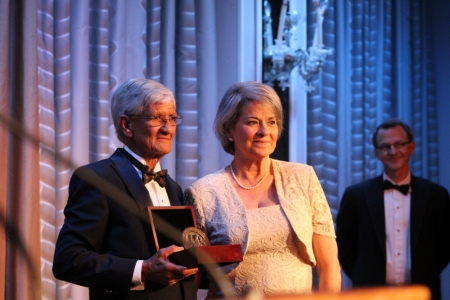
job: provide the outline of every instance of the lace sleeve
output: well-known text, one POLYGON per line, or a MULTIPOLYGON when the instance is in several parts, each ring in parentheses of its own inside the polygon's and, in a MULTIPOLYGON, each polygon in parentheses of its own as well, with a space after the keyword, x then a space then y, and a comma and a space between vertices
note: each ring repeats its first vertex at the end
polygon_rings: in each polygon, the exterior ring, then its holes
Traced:
POLYGON ((313 225, 313 229, 314 233, 325 236, 334 238, 336 237, 334 227, 334 225, 329 205, 327 201, 324 193, 320 183, 314 171, 311 166, 309 189, 309 194, 311 201, 312 208, 313 225))
POLYGON ((188 187, 185 191, 184 195, 186 204, 189 205, 193 206, 197 224, 197 227, 203 231, 205 231, 205 221, 202 204, 201 203, 196 195, 194 190, 188 187))

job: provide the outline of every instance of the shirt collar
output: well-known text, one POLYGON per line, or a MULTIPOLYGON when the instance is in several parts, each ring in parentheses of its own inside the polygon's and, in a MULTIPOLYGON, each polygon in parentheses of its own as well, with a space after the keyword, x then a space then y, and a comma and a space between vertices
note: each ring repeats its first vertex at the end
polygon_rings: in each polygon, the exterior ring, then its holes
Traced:
POLYGON ((383 172, 383 181, 386 180, 387 180, 394 184, 395 185, 409 185, 411 181, 411 173, 409 172, 405 179, 398 183, 396 183, 391 179, 387 176, 385 172, 383 172))
MULTIPOLYGON (((124 149, 140 162, 145 165, 147 165, 145 159, 144 159, 133 152, 128 146, 124 146, 124 149)), ((158 162, 153 170, 155 172, 161 171, 161 169, 160 162, 158 162)))

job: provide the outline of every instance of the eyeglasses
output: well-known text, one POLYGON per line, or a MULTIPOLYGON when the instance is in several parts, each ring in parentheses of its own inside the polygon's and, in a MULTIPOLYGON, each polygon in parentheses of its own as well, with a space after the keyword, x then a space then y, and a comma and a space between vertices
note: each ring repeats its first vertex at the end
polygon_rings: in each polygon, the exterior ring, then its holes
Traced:
POLYGON ((148 121, 148 125, 152 127, 156 127, 161 126, 167 122, 168 122, 170 126, 172 126, 179 125, 182 121, 183 117, 181 116, 173 116, 166 118, 161 117, 163 116, 153 116, 133 115, 127 115, 130 117, 134 117, 143 119, 147 121, 148 121))
POLYGON ((397 150, 401 150, 402 149, 408 144, 412 142, 413 141, 409 141, 405 142, 398 142, 391 144, 380 144, 382 145, 375 147, 379 150, 383 152, 387 152, 391 150, 391 146, 392 147, 397 150))

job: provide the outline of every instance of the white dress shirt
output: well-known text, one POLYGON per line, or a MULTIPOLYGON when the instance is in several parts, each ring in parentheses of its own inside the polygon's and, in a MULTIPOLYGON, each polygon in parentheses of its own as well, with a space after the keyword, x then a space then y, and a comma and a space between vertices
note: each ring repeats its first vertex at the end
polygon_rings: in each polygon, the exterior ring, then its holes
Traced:
MULTIPOLYGON (((384 190, 385 229, 386 235, 386 283, 394 285, 399 285, 406 284, 411 282, 411 264, 410 241, 410 212, 411 186, 407 195, 405 195, 395 189, 384 190)), ((411 173, 406 178, 397 185, 409 184, 411 179, 411 173)), ((385 173, 382 178, 395 184, 385 173)))
MULTIPOLYGON (((170 206, 170 201, 166 189, 161 187, 153 179, 145 185, 149 193, 152 202, 154 206, 170 206)), ((132 290, 142 290, 145 288, 142 282, 141 277, 142 266, 143 260, 138 260, 135 266, 132 278, 132 283, 133 287, 132 290)), ((135 154, 135 153, 125 145, 124 149, 140 162, 145 165, 147 164, 144 159, 135 154)), ((157 172, 161 170, 159 161, 154 168, 154 172, 157 172)), ((142 180, 142 171, 135 167, 135 168, 142 180)))

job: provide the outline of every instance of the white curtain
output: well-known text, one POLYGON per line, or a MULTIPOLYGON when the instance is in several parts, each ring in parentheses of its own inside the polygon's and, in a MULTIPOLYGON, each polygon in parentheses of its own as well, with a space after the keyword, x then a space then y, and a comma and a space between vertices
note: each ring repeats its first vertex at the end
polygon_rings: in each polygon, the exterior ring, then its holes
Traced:
POLYGON ((5 231, 0 230, 0 276, 6 279, 0 283, 0 298, 13 299, 87 299, 87 290, 55 279, 51 272, 55 240, 64 220, 63 209, 67 200, 68 182, 75 167, 108 157, 121 144, 117 141, 110 117, 109 100, 116 88, 130 77, 150 78, 161 82, 175 92, 178 111, 185 118, 179 127, 173 152, 162 160, 162 164, 184 189, 200 176, 217 170, 220 148, 212 130, 201 130, 202 126, 209 128, 217 105, 217 79, 214 12, 215 1, 173 0, 79 0, 1 1, 0 3, 0 35, 2 42, 0 75, 1 99, 0 152, 2 156, 0 172, 0 221, 5 231))
MULTIPOLYGON (((435 75, 433 55, 437 51, 432 46, 430 24, 430 3, 424 0, 396 1, 356 0, 342 1, 330 0, 324 19, 324 43, 326 47, 334 49, 333 56, 328 56, 325 66, 313 84, 319 88, 308 95, 307 112, 308 122, 307 163, 314 167, 322 184, 334 217, 338 212, 340 198, 346 187, 381 174, 382 166, 375 157, 372 142, 372 135, 377 125, 389 117, 397 117, 411 125, 415 134, 416 150, 410 164, 412 173, 439 183, 438 140, 438 119, 436 97, 435 75)), ((313 3, 309 3, 308 27, 309 45, 313 36, 316 15, 313 3)), ((344 280, 344 286, 348 286, 349 282, 344 280)))
MULTIPOLYGON (((319 88, 308 95, 308 159, 308 164, 314 166, 323 186, 333 213, 336 214, 339 204, 339 198, 347 186, 381 174, 382 169, 374 154, 371 138, 376 126, 388 117, 397 117, 409 123, 415 132, 416 152, 412 159, 411 168, 414 174, 438 182, 437 111, 434 71, 427 18, 429 7, 424 0, 398 1, 385 1, 367 0, 335 1, 331 0, 324 19, 324 45, 335 50, 333 56, 328 56, 325 66, 313 84, 319 88)), ((313 3, 309 3, 308 28, 308 36, 312 38, 315 27, 315 12, 313 3)))

